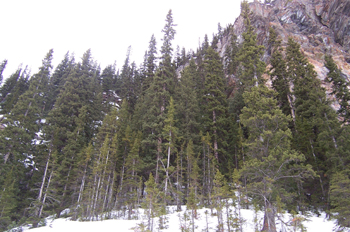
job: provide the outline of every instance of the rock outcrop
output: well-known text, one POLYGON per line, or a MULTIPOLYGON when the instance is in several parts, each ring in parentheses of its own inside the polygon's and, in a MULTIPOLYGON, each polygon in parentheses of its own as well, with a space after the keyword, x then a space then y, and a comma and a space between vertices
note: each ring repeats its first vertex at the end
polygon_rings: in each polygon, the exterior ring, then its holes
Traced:
MULTIPOLYGON (((250 4, 250 8, 253 14, 252 23, 256 30, 259 43, 268 47, 269 28, 273 27, 283 41, 281 45, 286 46, 289 37, 291 37, 300 44, 303 52, 307 57, 310 63, 314 65, 319 78, 323 81, 327 75, 327 70, 324 66, 324 58, 325 54, 331 54, 338 65, 341 68, 345 78, 350 81, 350 0, 276 0, 266 4, 256 0, 250 4)), ((238 17, 233 26, 233 31, 238 37, 238 39, 241 43, 241 35, 244 29, 243 21, 242 17, 238 17)), ((223 56, 225 50, 229 43, 231 35, 225 35, 218 44, 218 51, 223 56)), ((263 58, 265 62, 269 63, 270 55, 268 49, 263 58)), ((323 85, 329 90, 330 86, 324 82, 323 85)))

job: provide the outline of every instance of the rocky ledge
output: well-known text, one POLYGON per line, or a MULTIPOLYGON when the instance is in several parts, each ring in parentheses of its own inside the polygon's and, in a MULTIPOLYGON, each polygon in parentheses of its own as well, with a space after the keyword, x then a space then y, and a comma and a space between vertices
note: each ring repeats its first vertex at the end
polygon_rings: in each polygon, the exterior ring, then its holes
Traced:
MULTIPOLYGON (((303 52, 314 66, 319 78, 323 81, 325 78, 327 74, 327 70, 324 66, 324 58, 325 54, 331 54, 338 65, 341 68, 345 78, 349 81, 350 77, 350 0, 275 0, 268 3, 263 3, 256 0, 250 4, 251 10, 253 14, 252 23, 256 30, 258 37, 258 41, 263 45, 268 46, 269 27, 273 27, 279 35, 283 41, 283 46, 287 45, 288 37, 292 37, 296 41, 300 43, 303 52)), ((244 28, 242 17, 238 17, 233 26, 233 31, 238 37, 238 41, 242 40, 241 35, 244 28)), ((222 38, 218 45, 218 52, 223 55, 226 47, 229 43, 231 35, 227 35, 222 38)), ((266 52, 263 58, 265 62, 269 63, 270 54, 266 52)), ((329 91, 330 87, 324 81, 323 84, 329 91)))

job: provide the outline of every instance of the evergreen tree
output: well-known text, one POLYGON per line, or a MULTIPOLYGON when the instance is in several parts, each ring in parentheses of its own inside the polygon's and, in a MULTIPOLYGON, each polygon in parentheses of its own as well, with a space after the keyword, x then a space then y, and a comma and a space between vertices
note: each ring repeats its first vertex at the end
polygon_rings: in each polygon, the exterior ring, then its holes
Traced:
POLYGON ((257 197, 265 208, 264 225, 262 231, 276 231, 275 218, 275 197, 277 193, 287 198, 290 197, 286 192, 290 185, 285 181, 288 179, 295 181, 299 181, 304 178, 315 175, 310 165, 305 165, 300 162, 306 161, 304 156, 291 148, 291 132, 288 127, 290 117, 284 115, 278 107, 275 98, 275 93, 263 85, 257 87, 253 87, 250 91, 243 94, 244 100, 246 105, 243 109, 240 117, 242 124, 249 130, 249 136, 244 145, 247 149, 242 174, 246 179, 247 183, 246 187, 249 192, 257 197))
POLYGON ((148 52, 147 50, 145 59, 144 63, 145 69, 143 76, 144 75, 142 83, 142 92, 145 93, 145 92, 150 86, 153 81, 153 78, 155 74, 155 71, 157 67, 156 63, 157 59, 156 54, 157 56, 156 41, 154 34, 153 34, 149 43, 148 52))
POLYGON ((6 67, 7 63, 7 62, 6 58, 5 61, 4 59, 0 65, 0 86, 1 86, 3 79, 3 72, 6 67))
POLYGON ((143 204, 143 208, 146 210, 147 222, 147 228, 149 231, 153 231, 154 225, 154 218, 159 215, 160 206, 159 203, 159 197, 160 193, 159 189, 158 189, 154 178, 152 174, 153 173, 150 173, 148 181, 145 182, 147 194, 145 198, 145 200, 143 204))
POLYGON ((225 83, 222 64, 219 55, 211 47, 207 49, 207 54, 205 58, 205 86, 203 94, 204 110, 205 114, 204 123, 204 129, 209 132, 212 138, 215 158, 219 161, 223 161, 224 156, 224 149, 226 146, 226 142, 222 139, 225 138, 227 133, 226 129, 227 119, 227 102, 225 92, 225 83), (219 158, 219 152, 222 155, 219 158))
POLYGON ((330 184, 330 191, 331 205, 334 207, 332 211, 334 213, 333 217, 337 220, 338 227, 338 231, 343 231, 343 229, 350 227, 350 212, 349 208, 350 200, 350 184, 349 169, 337 172, 333 175, 330 184))
POLYGON ((337 112, 338 114, 342 119, 343 123, 348 122, 350 121, 350 108, 349 104, 350 98, 350 93, 348 87, 347 81, 345 80, 341 71, 337 66, 333 59, 331 55, 326 55, 325 58, 325 65, 329 72, 328 72, 326 80, 327 82, 332 84, 332 90, 331 94, 335 95, 336 98, 340 106, 337 112))
MULTIPOLYGON (((217 169, 215 174, 214 181, 213 193, 214 205, 215 208, 217 213, 218 225, 218 231, 222 231, 221 232, 225 231, 224 226, 224 217, 223 210, 226 203, 227 205, 229 196, 230 198, 230 193, 228 187, 228 185, 223 174, 217 169)), ((230 228, 228 227, 227 231, 230 231, 230 228)))
POLYGON ((281 46, 281 40, 277 38, 277 34, 273 28, 270 28, 269 33, 270 34, 269 38, 269 42, 271 53, 271 57, 270 61, 271 65, 270 71, 270 75, 272 79, 272 85, 274 89, 278 94, 277 96, 278 104, 281 108, 283 113, 286 115, 291 115, 291 107, 290 105, 292 101, 290 89, 290 81, 287 74, 287 69, 286 62, 282 54, 284 49, 281 46))
POLYGON ((74 56, 70 56, 68 52, 67 52, 64 57, 64 58, 61 62, 57 67, 50 78, 48 88, 48 99, 46 103, 45 110, 46 114, 47 113, 53 108, 57 98, 64 85, 66 81, 68 76, 74 67, 75 63, 74 58, 74 56))
POLYGON ((1 113, 4 114, 8 114, 17 102, 19 98, 29 87, 29 74, 27 68, 27 67, 23 70, 20 68, 8 78, 7 78, 5 82, 1 88, 0 87, 1 100, 0 104, 1 108, 1 113))
POLYGON ((166 23, 162 31, 164 34, 162 41, 163 41, 160 52, 161 54, 159 66, 159 75, 167 82, 163 83, 163 88, 170 92, 171 93, 173 93, 175 85, 177 81, 177 78, 175 74, 175 68, 172 62, 172 53, 173 49, 172 46, 172 42, 176 33, 175 29, 173 28, 177 25, 173 22, 172 10, 169 10, 169 11, 166 17, 166 23))
POLYGON ((75 183, 76 177, 77 154, 87 145, 95 134, 98 123, 101 119, 101 103, 98 92, 100 88, 97 86, 98 74, 98 69, 92 59, 90 49, 83 56, 82 61, 78 63, 69 75, 65 84, 56 101, 55 106, 49 113, 48 126, 45 130, 46 140, 50 140, 52 144, 52 150, 55 155, 55 160, 56 170, 51 187, 56 189, 56 198, 60 200, 60 205, 56 207, 58 216, 60 215, 60 211, 69 206, 77 198, 71 198, 71 194, 75 191, 76 185, 75 183))
POLYGON ((293 147, 305 155, 307 163, 311 164, 319 176, 319 178, 305 182, 303 188, 309 194, 313 194, 313 198, 317 200, 314 203, 321 203, 327 201, 327 188, 329 180, 327 173, 331 170, 329 165, 327 165, 327 154, 335 153, 338 145, 336 140, 339 124, 334 110, 330 107, 330 103, 326 96, 325 89, 321 87, 321 83, 317 76, 313 66, 309 63, 305 57, 300 51, 300 45, 289 37, 287 48, 286 61, 287 59, 288 74, 294 85, 293 89, 294 101, 292 105, 295 118, 295 127, 293 139, 293 147))
POLYGON ((156 160, 156 167, 155 180, 158 184, 159 178, 160 163, 162 156, 162 150, 163 138, 162 133, 165 117, 165 110, 169 102, 170 97, 174 90, 174 80, 176 79, 174 66, 171 60, 172 56, 172 50, 171 42, 174 38, 175 33, 171 9, 166 18, 166 24, 161 32, 164 32, 163 44, 161 48, 161 55, 159 67, 150 86, 147 90, 143 99, 139 103, 138 115, 142 118, 142 129, 144 136, 143 145, 144 143, 145 162, 153 165, 156 160), (144 115, 140 115, 141 111, 144 115), (156 159, 153 158, 155 154, 156 159))
POLYGON ((165 170, 166 174, 165 182, 164 193, 167 196, 169 190, 167 189, 172 186, 168 187, 168 183, 170 183, 169 177, 172 172, 173 172, 174 168, 175 167, 170 167, 170 165, 171 155, 176 152, 176 142, 178 135, 178 129, 175 125, 176 121, 174 117, 175 117, 175 106, 174 101, 172 97, 170 97, 170 101, 169 103, 167 115, 165 120, 164 121, 164 129, 163 127, 164 138, 167 142, 165 143, 167 154, 167 158, 165 170))
POLYGON ((265 70, 266 65, 260 58, 264 52, 264 46, 257 44, 257 36, 251 23, 250 16, 251 18, 251 13, 248 2, 245 0, 241 3, 241 16, 243 17, 244 23, 245 28, 242 34, 243 40, 237 59, 240 63, 240 75, 239 77, 244 89, 248 90, 252 87, 265 82, 262 76, 265 70))
POLYGON ((191 139, 197 144, 200 142, 199 133, 200 128, 199 119, 200 110, 199 103, 200 90, 198 88, 197 81, 199 77, 199 73, 197 71, 197 67, 194 60, 191 59, 189 66, 185 67, 182 74, 177 92, 177 108, 176 106, 177 116, 179 121, 178 125, 179 125, 180 134, 182 135, 183 140, 187 142, 191 139))
POLYGON ((230 43, 228 48, 226 48, 224 58, 225 64, 224 69, 225 67, 225 73, 228 75, 236 75, 238 64, 237 57, 239 50, 238 44, 237 41, 237 36, 234 34, 232 34, 230 38, 230 43))
POLYGON ((15 185, 16 180, 14 176, 13 169, 6 171, 5 173, 3 169, 0 172, 1 176, 5 177, 4 178, 0 178, 1 189, 0 194, 0 230, 4 232, 7 228, 7 227, 13 220, 17 215, 16 208, 17 204, 16 199, 17 192, 18 190, 15 185))

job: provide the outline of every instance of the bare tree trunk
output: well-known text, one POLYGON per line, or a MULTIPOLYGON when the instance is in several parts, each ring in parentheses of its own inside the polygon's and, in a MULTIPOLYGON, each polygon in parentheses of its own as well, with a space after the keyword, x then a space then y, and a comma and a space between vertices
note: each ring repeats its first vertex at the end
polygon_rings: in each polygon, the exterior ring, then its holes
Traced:
POLYGON ((51 171, 48 181, 48 182, 44 196, 42 202, 41 207, 39 211, 38 217, 40 218, 41 216, 45 201, 46 201, 47 194, 51 180, 53 172, 54 171, 51 171))
POLYGON ((263 226, 262 231, 267 232, 276 232, 275 215, 275 210, 270 202, 266 199, 265 200, 265 209, 264 218, 264 222, 263 226))
MULTIPOLYGON (((214 133, 214 154, 217 161, 218 159, 218 146, 217 137, 217 133, 216 128, 213 133, 214 133)), ((217 112, 213 111, 213 125, 217 126, 216 125, 216 113, 217 112)))
POLYGON ((169 173, 170 160, 171 148, 171 132, 170 130, 169 135, 170 141, 169 139, 168 154, 167 162, 166 173, 166 177, 165 186, 164 191, 165 189, 165 195, 167 195, 167 189, 168 185, 169 173))
MULTIPOLYGON (((319 175, 320 185, 322 192, 323 197, 327 196, 326 195, 325 192, 323 185, 323 181, 321 175, 319 175)), ((317 161, 315 153, 314 154, 314 149, 311 139, 310 140, 310 144, 312 151, 313 156, 315 161, 315 163, 317 163, 317 161)), ((319 168, 316 164, 317 172, 319 173, 319 168)))
POLYGON ((44 173, 42 180, 41 186, 39 191, 38 198, 37 198, 40 202, 41 200, 45 184, 45 182, 47 174, 49 163, 51 154, 51 150, 50 148, 49 152, 45 168, 44 173))
POLYGON ((155 181, 158 185, 159 181, 159 166, 161 165, 159 165, 161 150, 162 139, 160 136, 157 141, 157 159, 156 170, 155 181))

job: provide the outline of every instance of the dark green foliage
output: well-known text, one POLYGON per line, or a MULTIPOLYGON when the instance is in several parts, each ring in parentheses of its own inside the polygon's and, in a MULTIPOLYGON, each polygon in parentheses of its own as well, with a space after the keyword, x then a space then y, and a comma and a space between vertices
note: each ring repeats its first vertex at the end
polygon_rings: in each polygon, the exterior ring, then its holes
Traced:
POLYGON ((29 76, 27 68, 23 70, 20 68, 8 78, 3 85, 0 90, 1 96, 1 103, 0 101, 1 109, 1 113, 4 114, 8 114, 17 102, 20 95, 21 96, 29 87, 29 76))
POLYGON ((154 74, 157 67, 156 63, 157 57, 156 58, 157 53, 156 44, 156 40, 153 34, 149 43, 148 51, 146 52, 144 64, 142 87, 142 92, 145 93, 145 92, 150 86, 153 81, 154 74))
POLYGON ((242 34, 243 40, 237 59, 240 63, 240 75, 239 77, 244 89, 248 90, 252 87, 265 82, 262 76, 265 70, 266 65, 260 58, 264 52, 264 46, 260 45, 257 45, 257 36, 252 25, 250 21, 251 14, 247 0, 241 3, 241 15, 243 16, 245 29, 242 34))
POLYGON ((292 197, 287 194, 288 187, 287 180, 291 180, 297 182, 304 178, 310 177, 315 175, 312 169, 311 165, 304 165, 305 158, 304 155, 291 148, 291 132, 288 127, 290 117, 284 115, 277 105, 273 91, 262 85, 257 87, 253 87, 250 92, 245 92, 243 95, 246 105, 243 109, 240 118, 242 124, 249 130, 249 136, 244 144, 247 150, 245 154, 246 156, 242 172, 243 177, 246 178, 247 183, 246 187, 249 192, 257 197, 265 208, 264 226, 263 231, 276 231, 275 218, 275 198, 278 193, 286 198, 292 197))
POLYGON ((330 191, 331 203, 334 208, 333 209, 334 217, 337 221, 339 227, 339 231, 343 231, 340 229, 344 229, 350 227, 350 211, 349 207, 350 201, 350 183, 349 170, 335 173, 332 177, 330 184, 330 191))
POLYGON ((18 216, 16 210, 15 212, 17 202, 16 201, 17 189, 15 183, 16 182, 14 170, 13 168, 9 170, 3 169, 0 172, 1 177, 0 180, 1 187, 0 196, 0 231, 4 231, 8 228, 7 227, 16 216, 18 216))
MULTIPOLYGON (((341 71, 330 56, 325 57, 329 80, 340 106, 338 114, 343 121, 341 125, 312 66, 300 51, 300 46, 290 38, 284 51, 276 32, 271 28, 268 47, 259 46, 251 21, 252 15, 246 0, 241 5, 244 28, 241 45, 232 31, 232 25, 224 29, 218 24, 218 34, 214 34, 211 42, 206 35, 196 53, 178 47, 174 55, 172 44, 176 32, 171 9, 166 17, 161 48, 157 52, 156 39, 152 36, 140 68, 130 60, 130 46, 119 74, 114 63, 101 71, 88 49, 79 63, 68 52, 52 74, 52 49, 45 57, 39 71, 30 77, 26 69, 19 69, 7 79, 0 89, 1 104, 0 137, 0 231, 18 222, 22 217, 37 226, 44 217, 55 214, 60 218, 62 209, 70 208, 72 219, 97 220, 113 217, 113 212, 133 220, 140 204, 145 210, 148 230, 155 230, 154 217, 160 217, 158 230, 166 227, 166 205, 176 204, 179 211, 185 203, 189 212, 183 217, 187 221, 183 230, 196 230, 197 208, 204 206, 216 209, 220 231, 242 230, 243 221, 240 212, 244 203, 247 208, 251 198, 256 207, 265 208, 263 231, 275 231, 275 214, 281 214, 284 209, 327 209, 337 220, 340 227, 349 226, 349 213, 347 209, 349 194, 350 130, 347 124, 349 93, 341 71), (265 63, 260 60, 264 52, 271 56, 268 73, 271 77, 273 90, 265 86, 265 63), (223 57, 216 51, 219 41, 228 45, 223 57), (236 207, 234 211, 229 208, 233 203, 236 207)), ((0 81, 7 62, 0 63, 0 81)))
POLYGON ((238 44, 237 41, 237 36, 234 34, 232 34, 230 40, 231 38, 230 42, 229 47, 226 49, 224 58, 225 64, 225 70, 226 74, 231 75, 236 75, 238 64, 239 66, 239 62, 237 61, 237 57, 239 50, 238 44))
POLYGON ((184 141, 188 141, 191 139, 198 142, 200 140, 199 135, 200 126, 199 123, 199 114, 200 110, 199 103, 199 98, 201 90, 198 85, 199 74, 197 71, 197 67, 194 60, 191 60, 189 65, 183 71, 177 92, 177 105, 176 112, 179 122, 179 127, 181 136, 184 141))
POLYGON ((278 104, 282 110, 285 115, 291 115, 291 108, 290 104, 291 104, 290 82, 289 78, 288 78, 286 62, 282 54, 284 49, 281 46, 281 40, 277 38, 277 34, 273 28, 270 28, 270 33, 269 42, 271 55, 270 64, 271 62, 270 74, 272 81, 272 85, 275 90, 278 94, 277 96, 278 104))
POLYGON ((326 81, 332 84, 332 90, 333 88, 332 94, 334 94, 339 103, 340 107, 337 112, 338 112, 338 114, 342 119, 343 123, 348 122, 350 121, 350 108, 349 104, 350 98, 350 93, 348 88, 348 84, 343 75, 341 71, 337 66, 333 59, 330 55, 326 55, 325 58, 325 65, 329 72, 328 72, 327 76, 326 81))
POLYGON ((5 61, 4 59, 0 65, 0 86, 1 86, 3 79, 3 72, 6 67, 7 62, 6 58, 5 61))
POLYGON ((54 71, 49 81, 48 90, 48 99, 46 103, 45 110, 46 113, 50 111, 53 108, 57 98, 64 85, 66 81, 68 76, 73 69, 75 64, 74 57, 75 56, 69 56, 69 53, 67 52, 64 57, 64 58, 54 71))
POLYGON ((109 65, 103 70, 101 75, 102 91, 107 94, 111 91, 115 89, 116 75, 116 68, 115 64, 113 65, 109 65))
POLYGON ((203 120, 204 131, 210 134, 213 142, 214 154, 218 161, 223 161, 224 153, 224 149, 226 146, 226 142, 221 138, 225 138, 227 134, 226 128, 227 124, 227 102, 225 92, 225 82, 222 64, 218 53, 214 51, 211 47, 209 47, 205 59, 204 64, 205 80, 203 94, 203 102, 204 122, 203 120))
POLYGON ((305 155, 307 162, 312 165, 319 176, 319 180, 307 181, 304 185, 304 189, 309 193, 314 193, 314 199, 318 202, 325 202, 327 198, 327 189, 328 183, 327 172, 331 169, 327 163, 327 153, 334 153, 337 146, 336 139, 336 134, 339 128, 339 124, 335 113, 326 97, 325 89, 321 87, 321 83, 317 76, 313 66, 309 63, 305 57, 300 51, 300 45, 289 37, 286 57, 288 70, 288 74, 294 84, 293 93, 295 99, 293 103, 293 110, 295 117, 295 126, 293 147, 305 155))
POLYGON ((55 155, 56 170, 53 179, 54 183, 51 188, 55 188, 56 198, 60 200, 60 204, 57 208, 59 212, 72 203, 71 195, 75 190, 76 167, 79 152, 88 144, 96 132, 96 126, 101 119, 101 111, 102 99, 98 98, 100 89, 98 85, 98 71, 92 59, 90 49, 83 56, 82 61, 75 66, 68 76, 63 88, 58 97, 54 108, 50 111, 48 120, 49 124, 45 131, 47 138, 52 144, 52 150, 55 155))

